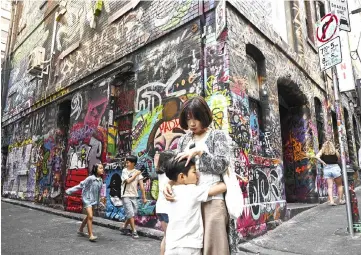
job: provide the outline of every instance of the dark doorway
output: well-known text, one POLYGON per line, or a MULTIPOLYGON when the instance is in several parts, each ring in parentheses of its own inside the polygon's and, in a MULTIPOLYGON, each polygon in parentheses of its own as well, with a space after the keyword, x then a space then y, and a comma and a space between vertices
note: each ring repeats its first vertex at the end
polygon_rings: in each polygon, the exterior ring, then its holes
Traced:
POLYGON ((340 148, 339 143, 338 131, 337 122, 337 117, 335 112, 333 111, 331 112, 332 118, 332 124, 333 128, 334 142, 337 149, 339 149, 340 148))
MULTIPOLYGON (((60 180, 57 181, 61 182, 59 186, 58 187, 54 187, 54 189, 60 189, 62 195, 64 192, 64 187, 66 175, 67 153, 66 147, 67 149, 67 147, 70 122, 71 108, 71 100, 65 100, 59 104, 58 111, 57 122, 57 126, 59 130, 61 135, 57 136, 57 137, 63 145, 62 157, 61 172, 60 180)), ((63 196, 60 195, 57 199, 53 199, 56 204, 63 204, 63 196)), ((52 178, 60 178, 52 174, 52 178)), ((52 180, 53 184, 56 180, 52 180)))
POLYGON ((351 129, 351 125, 349 117, 349 114, 346 108, 344 108, 344 117, 346 133, 346 141, 347 145, 346 145, 348 149, 348 153, 349 159, 347 163, 356 163, 356 159, 355 154, 353 149, 352 134, 353 130, 351 129))
POLYGON ((307 103, 307 99, 303 93, 295 83, 286 79, 285 79, 279 81, 278 86, 279 109, 280 117, 283 156, 284 176, 287 202, 305 201, 310 194, 313 187, 305 186, 303 179, 308 178, 308 168, 307 170, 308 160, 306 157, 306 141, 308 126, 308 121, 310 113, 307 103))
POLYGON ((3 185, 5 181, 5 178, 8 176, 7 161, 9 147, 7 146, 5 146, 1 148, 1 196, 3 193, 3 185))
POLYGON ((71 107, 71 100, 67 100, 62 102, 59 104, 59 109, 57 121, 57 126, 60 128, 69 128, 70 121, 71 107))
MULTIPOLYGON (((353 124, 354 134, 356 146, 356 154, 359 156, 357 157, 361 156, 358 154, 361 144, 359 133, 357 127, 357 125, 355 117, 353 115, 353 124)), ((360 158, 359 157, 357 162, 360 162, 360 158)))

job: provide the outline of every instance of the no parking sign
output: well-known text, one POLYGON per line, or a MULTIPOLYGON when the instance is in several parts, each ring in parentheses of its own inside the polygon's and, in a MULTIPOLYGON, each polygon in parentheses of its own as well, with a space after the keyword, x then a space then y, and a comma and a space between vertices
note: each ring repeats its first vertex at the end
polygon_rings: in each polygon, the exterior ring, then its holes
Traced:
POLYGON ((327 42, 333 38, 338 35, 338 29, 339 31, 338 25, 338 21, 339 23, 337 16, 331 13, 326 14, 321 20, 316 23, 316 36, 317 40, 320 45, 327 42))
POLYGON ((332 13, 328 13, 319 21, 317 22, 316 35, 317 41, 319 46, 318 51, 319 58, 321 71, 324 71, 340 63, 341 63, 342 59, 340 39, 338 35, 339 27, 339 21, 337 16, 332 13))

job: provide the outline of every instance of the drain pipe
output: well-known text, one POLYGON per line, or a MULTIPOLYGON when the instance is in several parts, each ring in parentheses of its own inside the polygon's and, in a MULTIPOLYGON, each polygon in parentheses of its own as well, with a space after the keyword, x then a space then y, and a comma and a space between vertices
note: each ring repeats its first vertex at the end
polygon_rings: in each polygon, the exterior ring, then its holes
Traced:
POLYGON ((200 25, 201 45, 201 52, 200 63, 201 75, 203 78, 203 86, 201 92, 201 96, 205 97, 206 83, 207 79, 206 78, 207 73, 205 68, 205 48, 206 24, 204 10, 204 1, 202 0, 203 1, 199 1, 199 6, 200 25))
POLYGON ((6 104, 6 99, 8 92, 8 85, 10 73, 9 62, 10 64, 10 54, 13 36, 15 32, 13 28, 14 27, 14 23, 17 17, 18 6, 18 1, 14 1, 16 2, 12 2, 11 21, 9 29, 9 35, 7 39, 7 42, 5 54, 4 68, 2 71, 3 75, 2 76, 2 86, 1 93, 2 91, 1 100, 2 100, 1 107, 1 111, 2 113, 4 109, 6 104))
POLYGON ((45 92, 47 92, 48 89, 50 84, 51 77, 51 73, 52 63, 53 57, 55 53, 54 51, 55 47, 55 40, 57 28, 57 22, 56 18, 57 18, 59 14, 58 10, 55 14, 54 19, 53 32, 51 48, 50 59, 48 61, 44 61, 44 63, 50 62, 49 66, 46 68, 50 68, 47 71, 48 75, 48 79, 45 92))

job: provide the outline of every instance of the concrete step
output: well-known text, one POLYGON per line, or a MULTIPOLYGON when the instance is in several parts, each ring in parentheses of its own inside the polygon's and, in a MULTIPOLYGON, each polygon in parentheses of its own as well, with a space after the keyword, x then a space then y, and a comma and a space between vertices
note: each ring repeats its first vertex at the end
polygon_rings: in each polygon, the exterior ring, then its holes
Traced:
POLYGON ((310 209, 314 207, 320 205, 318 204, 314 204, 296 203, 287 203, 286 213, 285 214, 285 218, 282 220, 286 221, 292 218, 298 214, 302 212, 310 209))

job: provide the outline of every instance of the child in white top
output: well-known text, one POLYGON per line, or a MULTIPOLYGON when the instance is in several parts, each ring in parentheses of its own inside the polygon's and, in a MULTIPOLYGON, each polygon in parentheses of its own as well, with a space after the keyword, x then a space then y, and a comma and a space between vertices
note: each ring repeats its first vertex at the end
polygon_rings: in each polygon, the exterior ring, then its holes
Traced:
POLYGON ((161 251, 160 255, 164 255, 165 251, 165 243, 167 226, 169 221, 168 212, 168 208, 169 202, 164 198, 163 190, 166 185, 169 181, 169 180, 164 171, 164 164, 172 157, 176 156, 176 152, 169 150, 160 153, 156 153, 154 158, 154 162, 158 176, 158 180, 159 190, 158 197, 156 205, 156 210, 157 216, 161 224, 162 228, 164 232, 164 236, 161 243, 161 251))
POLYGON ((126 167, 127 168, 123 169, 121 178, 122 180, 122 189, 120 189, 124 192, 122 195, 122 199, 125 215, 126 220, 122 229, 121 230, 122 234, 126 235, 130 234, 127 226, 130 224, 132 232, 131 234, 133 238, 137 239, 139 236, 136 230, 134 218, 137 214, 138 208, 137 197, 138 199, 138 192, 137 188, 139 184, 141 192, 144 205, 147 201, 143 184, 143 177, 140 171, 135 169, 135 166, 137 162, 137 157, 132 155, 126 156, 126 167))
POLYGON ((173 191, 176 200, 168 205, 169 224, 167 228, 166 247, 165 255, 187 255, 191 254, 197 255, 201 255, 201 250, 203 247, 203 225, 201 211, 201 202, 205 202, 209 196, 220 194, 226 191, 226 186, 222 181, 211 187, 196 185, 199 177, 195 168, 195 164, 193 160, 185 167, 187 160, 178 161, 176 157, 172 157, 165 165, 164 170, 168 178, 174 182, 173 191))

